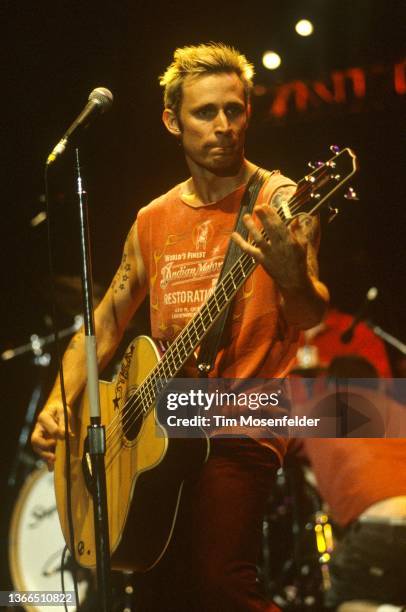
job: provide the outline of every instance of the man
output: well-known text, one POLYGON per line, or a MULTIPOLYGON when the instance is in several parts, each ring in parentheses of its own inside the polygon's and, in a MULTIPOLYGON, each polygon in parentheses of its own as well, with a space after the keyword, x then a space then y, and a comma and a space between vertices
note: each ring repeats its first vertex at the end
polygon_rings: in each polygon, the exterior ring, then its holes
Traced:
MULTIPOLYGON (((230 236, 246 252, 252 255, 261 264, 236 297, 228 322, 227 337, 220 349, 212 375, 238 378, 283 376, 296 350, 299 330, 317 324, 323 316, 328 299, 327 288, 317 280, 317 224, 310 220, 294 221, 288 230, 273 208, 289 199, 294 190, 293 182, 276 172, 268 181, 254 214, 243 219, 256 245, 232 232, 246 183, 257 167, 244 158, 245 135, 249 121, 253 68, 242 55, 221 43, 177 49, 173 62, 161 79, 165 92, 164 125, 182 145, 191 177, 141 210, 126 240, 122 262, 111 285, 95 313, 99 365, 102 369, 114 353, 127 324, 148 291, 150 295, 152 334, 162 340, 172 340, 204 302, 216 281, 230 236), (260 232, 261 224, 270 240, 265 241, 260 232)), ((274 474, 285 451, 286 442, 282 438, 266 439, 261 444, 248 438, 238 440, 227 438, 213 440, 210 457, 195 480, 186 485, 172 543, 157 569, 147 574, 139 593, 140 609, 170 611, 270 611, 276 608, 264 600, 258 589, 255 563, 258 553, 263 509, 274 474)), ((36 423, 32 438, 33 447, 52 466, 55 440, 63 434, 60 389, 57 383, 36 423)), ((67 401, 71 405, 85 385, 85 360, 82 331, 71 342, 64 356, 64 365, 67 401)))

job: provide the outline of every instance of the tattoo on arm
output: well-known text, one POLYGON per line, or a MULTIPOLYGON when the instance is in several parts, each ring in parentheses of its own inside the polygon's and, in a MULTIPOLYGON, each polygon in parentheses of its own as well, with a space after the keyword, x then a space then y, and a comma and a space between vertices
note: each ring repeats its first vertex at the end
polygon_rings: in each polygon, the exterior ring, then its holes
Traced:
MULTIPOLYGON (((303 236, 312 246, 312 255, 309 259, 309 264, 313 267, 317 274, 318 267, 317 260, 317 254, 319 245, 320 235, 319 219, 318 215, 311 215, 299 212, 297 216, 299 223, 301 232, 303 236)), ((270 205, 274 207, 279 213, 283 212, 284 206, 286 206, 292 198, 296 192, 296 185, 286 185, 286 186, 278 188, 270 200, 270 205)))
POLYGON ((116 294, 120 291, 123 291, 127 288, 129 279, 129 274, 131 270, 131 264, 129 263, 128 250, 128 245, 130 237, 130 233, 127 237, 124 248, 123 256, 119 267, 113 280, 111 286, 114 293, 116 294))
POLYGON ((317 279, 319 276, 319 268, 317 256, 320 239, 320 229, 318 216, 312 216, 305 214, 298 216, 298 218, 301 236, 306 240, 308 246, 307 251, 307 264, 309 275, 317 279))
POLYGON ((118 305, 120 298, 120 294, 129 290, 131 295, 132 289, 130 283, 134 264, 132 263, 131 252, 131 240, 133 239, 132 232, 132 227, 127 236, 124 246, 122 258, 120 265, 115 275, 111 284, 112 295, 111 296, 111 304, 115 327, 118 330, 120 326, 119 323, 119 316, 118 305))
MULTIPOLYGON (((311 276, 318 279, 319 273, 319 269, 317 255, 320 237, 318 216, 312 216, 304 213, 298 217, 300 228, 302 234, 309 244, 307 258, 308 271, 311 276)), ((278 213, 283 213, 285 207, 296 192, 296 187, 292 185, 288 185, 277 189, 272 198, 269 205, 274 206, 278 213)))

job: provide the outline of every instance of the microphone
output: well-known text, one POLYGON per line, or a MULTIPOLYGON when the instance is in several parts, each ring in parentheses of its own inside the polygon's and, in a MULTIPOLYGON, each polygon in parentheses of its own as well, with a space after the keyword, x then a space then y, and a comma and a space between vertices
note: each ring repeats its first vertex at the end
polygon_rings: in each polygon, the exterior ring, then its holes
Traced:
POLYGON ((354 333, 355 329, 359 323, 364 317, 365 313, 368 308, 370 303, 376 299, 378 295, 378 289, 375 287, 370 287, 366 294, 364 301, 361 307, 353 318, 352 322, 346 330, 341 334, 340 339, 343 344, 348 344, 352 340, 354 333))
POLYGON ((86 124, 97 114, 105 112, 113 103, 113 95, 109 89, 102 87, 98 87, 91 92, 88 99, 89 101, 85 107, 65 133, 63 137, 57 144, 47 158, 47 165, 53 164, 57 156, 63 153, 70 137, 81 125, 86 124))

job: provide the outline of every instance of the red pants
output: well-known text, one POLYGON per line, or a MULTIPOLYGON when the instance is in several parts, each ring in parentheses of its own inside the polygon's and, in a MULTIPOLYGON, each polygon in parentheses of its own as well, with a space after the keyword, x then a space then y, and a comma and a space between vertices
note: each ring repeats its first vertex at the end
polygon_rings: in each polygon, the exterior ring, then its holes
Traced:
POLYGON ((188 482, 185 488, 173 538, 164 557, 157 567, 138 579, 140 584, 136 586, 135 597, 138 612, 277 612, 278 608, 264 599, 260 592, 256 566, 261 543, 261 534, 265 503, 269 495, 279 463, 273 452, 250 439, 217 438, 212 440, 210 457, 193 482, 188 482))

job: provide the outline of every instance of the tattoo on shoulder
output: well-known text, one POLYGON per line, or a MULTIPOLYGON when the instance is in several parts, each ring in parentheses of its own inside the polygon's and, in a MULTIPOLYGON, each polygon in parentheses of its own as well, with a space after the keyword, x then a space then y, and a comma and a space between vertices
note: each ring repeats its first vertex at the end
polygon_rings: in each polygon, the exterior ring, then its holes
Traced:
POLYGON ((283 187, 278 188, 272 197, 270 201, 270 205, 279 208, 283 203, 287 203, 291 199, 294 194, 296 190, 296 186, 292 185, 288 185, 283 187))

